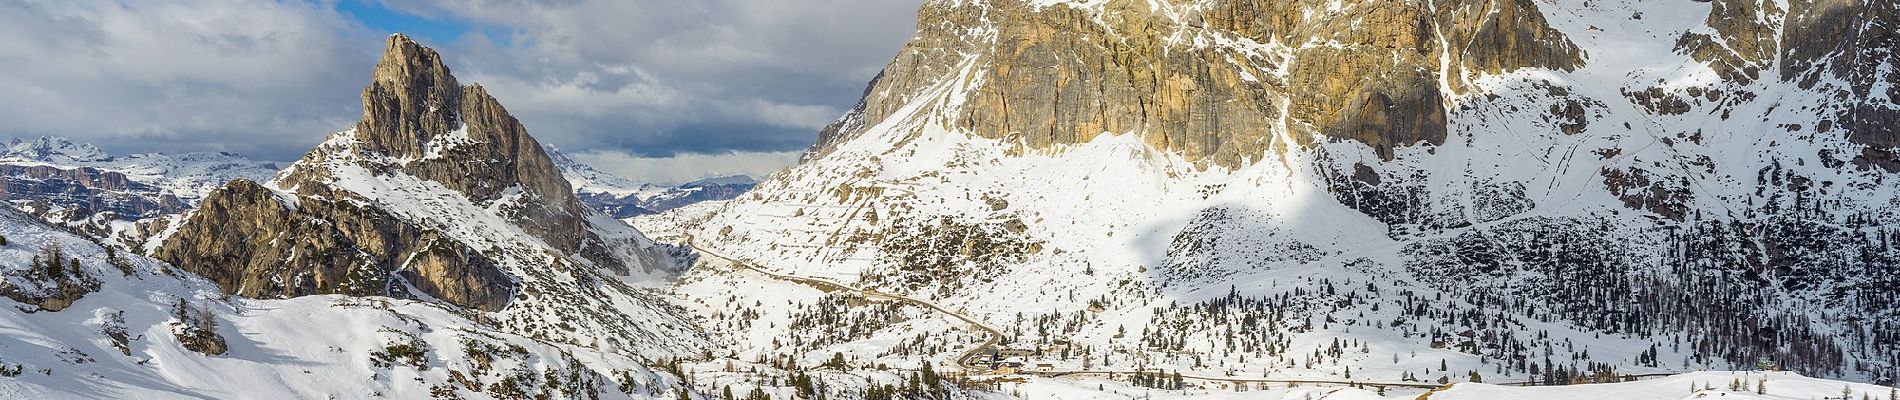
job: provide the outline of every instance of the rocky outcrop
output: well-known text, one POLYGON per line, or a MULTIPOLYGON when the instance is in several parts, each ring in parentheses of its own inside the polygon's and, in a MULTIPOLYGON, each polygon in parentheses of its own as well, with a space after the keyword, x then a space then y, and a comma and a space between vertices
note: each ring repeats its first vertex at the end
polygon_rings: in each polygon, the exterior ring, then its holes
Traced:
MULTIPOLYGON (((505 257, 524 258, 523 250, 491 244, 475 245, 476 239, 448 232, 479 221, 422 221, 459 213, 494 214, 510 226, 483 227, 483 236, 523 234, 547 248, 527 253, 550 252, 590 262, 593 266, 625 274, 633 267, 654 268, 670 265, 637 250, 638 234, 604 238, 540 144, 484 88, 459 84, 436 52, 395 34, 363 95, 365 115, 355 128, 318 147, 268 185, 238 181, 210 195, 156 251, 155 256, 208 278, 233 294, 262 298, 330 294, 407 296, 408 290, 466 308, 495 312, 507 307, 521 289, 521 278, 498 264, 505 257), (430 210, 428 205, 384 204, 371 193, 390 182, 420 182, 481 210, 430 210), (424 206, 420 211, 390 211, 424 206)), ((567 268, 559 265, 540 265, 536 268, 567 268)))
POLYGON ((1838 123, 1851 141, 1887 149, 1900 148, 1900 69, 1900 51, 1895 45, 1900 42, 1900 3, 1885 1, 1850 0, 1791 0, 1782 40, 1782 77, 1809 89, 1821 84, 1825 78, 1835 78, 1833 88, 1837 94, 1832 100, 1841 107, 1838 123))
POLYGON ((873 83, 858 108, 822 133, 813 157, 869 128, 864 121, 883 121, 927 89, 942 84, 974 85, 959 118, 945 123, 988 137, 1019 143, 1027 150, 1086 142, 1102 134, 1137 133, 1154 148, 1174 151, 1192 160, 1232 167, 1258 159, 1276 148, 1328 139, 1362 141, 1390 159, 1396 147, 1444 141, 1446 134, 1445 104, 1474 76, 1526 67, 1573 69, 1584 61, 1580 50, 1548 25, 1530 0, 1502 0, 1459 4, 1425 1, 1350 2, 1336 8, 1328 1, 1179 0, 1166 7, 1145 1, 1115 0, 1100 4, 1037 5, 1015 0, 932 2, 920 12, 919 34, 873 83))
POLYGON ((1710 64, 1725 80, 1744 83, 1751 82, 1762 77, 1762 72, 1772 64, 1779 48, 1773 16, 1779 16, 1785 13, 1774 1, 1752 0, 1715 0, 1711 2, 1711 12, 1707 19, 1708 26, 1714 29, 1715 33, 1687 32, 1677 41, 1677 49, 1691 55, 1696 59, 1710 64))
POLYGON ((212 195, 153 255, 213 281, 229 293, 256 298, 291 297, 320 294, 340 294, 366 296, 405 295, 389 273, 394 271, 425 294, 470 308, 494 311, 506 305, 512 295, 513 281, 476 252, 450 244, 434 232, 419 230, 378 209, 366 207, 344 192, 321 192, 322 196, 304 196, 292 203, 267 187, 248 181, 236 181, 212 195))
MULTIPOLYGON (((34 312, 42 310, 56 312, 64 310, 87 295, 99 290, 101 282, 90 274, 77 257, 67 257, 66 249, 50 244, 35 254, 24 268, 0 271, 0 296, 35 308, 22 308, 23 311, 34 312)), ((14 210, 0 210, 10 213, 14 210)))
POLYGON ((1830 108, 1838 110, 1832 123, 1839 126, 1850 141, 1886 150, 1900 147, 1900 107, 1900 73, 1892 68, 1900 65, 1900 53, 1895 52, 1895 43, 1900 43, 1900 4, 1878 1, 1848 0, 1798 0, 1786 2, 1785 10, 1778 2, 1758 0, 1713 0, 1707 22, 1715 33, 1688 32, 1678 41, 1677 48, 1714 68, 1727 81, 1744 85, 1764 77, 1789 81, 1804 89, 1821 89, 1835 92, 1830 108), (1779 71, 1770 71, 1778 63, 1779 71))
MULTIPOLYGON (((509 190, 519 189, 528 200, 510 208, 514 223, 563 252, 588 254, 603 252, 601 240, 588 234, 584 218, 587 209, 572 194, 572 189, 546 151, 506 109, 479 85, 460 85, 436 52, 399 35, 392 36, 383 59, 375 69, 375 77, 362 96, 365 111, 353 134, 357 147, 347 150, 377 156, 365 160, 371 170, 394 169, 413 176, 439 183, 482 205, 498 201, 509 190)), ((296 168, 281 181, 285 187, 303 187, 328 181, 327 171, 319 168, 296 168)), ((320 148, 299 162, 308 166, 333 156, 320 148)), ((590 256, 591 260, 618 271, 628 268, 616 259, 590 256)))

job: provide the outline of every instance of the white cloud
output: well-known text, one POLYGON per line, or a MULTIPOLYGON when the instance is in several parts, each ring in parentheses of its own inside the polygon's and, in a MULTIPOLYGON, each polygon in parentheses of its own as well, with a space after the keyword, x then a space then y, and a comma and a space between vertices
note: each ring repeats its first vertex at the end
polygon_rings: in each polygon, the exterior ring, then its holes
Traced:
POLYGON ((803 105, 775 103, 762 99, 752 99, 744 103, 745 107, 739 108, 734 112, 750 116, 760 122, 770 125, 780 127, 814 129, 823 127, 836 119, 843 111, 832 107, 820 105, 803 105))
POLYGON ((469 35, 442 45, 463 80, 483 83, 542 140, 576 150, 615 149, 655 155, 728 151, 788 151, 809 145, 820 129, 857 101, 863 87, 913 33, 915 10, 923 0, 812 0, 792 2, 780 0, 601 0, 541 1, 381 0, 389 8, 431 17, 473 22, 491 33, 469 35))
POLYGON ((329 132, 345 129, 362 115, 358 98, 388 32, 375 32, 335 8, 339 1, 377 2, 449 25, 467 25, 474 35, 423 40, 443 53, 462 82, 483 84, 542 141, 578 152, 599 151, 662 157, 677 154, 735 154, 729 158, 681 156, 721 163, 748 155, 789 154, 810 145, 818 129, 855 103, 865 84, 911 34, 918 0, 556 0, 186 0, 152 1, 96 0, 0 0, 0 94, 0 137, 58 135, 93 142, 113 152, 224 150, 277 160, 294 159, 329 132))
POLYGON ((355 41, 376 39, 324 4, 292 1, 205 0, 123 2, 102 0, 36 1, 0 1, 0 92, 10 94, 0 102, 0 118, 7 121, 0 135, 57 135, 95 142, 114 150, 164 150, 176 146, 192 150, 226 150, 291 157, 328 132, 346 127, 361 112, 354 99, 373 53, 355 41))
POLYGON ((745 175, 762 179, 797 162, 802 152, 797 151, 777 152, 739 152, 720 154, 681 153, 668 157, 642 157, 619 151, 593 151, 569 155, 574 159, 605 172, 642 182, 664 185, 677 184, 705 178, 735 175, 745 175))

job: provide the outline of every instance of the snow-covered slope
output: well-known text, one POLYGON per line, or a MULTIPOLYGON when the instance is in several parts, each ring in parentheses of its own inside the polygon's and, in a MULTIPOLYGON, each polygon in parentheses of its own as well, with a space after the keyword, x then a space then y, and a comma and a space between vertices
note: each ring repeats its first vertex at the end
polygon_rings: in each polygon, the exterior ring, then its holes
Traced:
MULTIPOLYGON (((868 91, 865 103, 825 132, 807 161, 775 176, 688 231, 693 244, 785 275, 824 279, 928 300, 1004 329, 1004 347, 1038 349, 1055 370, 1178 370, 1200 375, 1438 381, 1477 372, 1496 379, 1554 381, 1590 374, 1745 368, 1763 360, 1818 376, 1881 382, 1900 374, 1900 219, 1900 188, 1879 126, 1846 124, 1892 116, 1891 88, 1891 5, 1752 2, 1512 1, 1453 6, 1439 2, 1041 1, 930 1, 919 34, 868 91), (1847 15, 1820 34, 1808 18, 1830 7, 1847 15), (1825 74, 1779 68, 1795 63, 1830 66, 1825 74), (1729 40, 1717 49, 1697 40, 1729 40)), ((863 335, 773 327, 717 328, 752 337, 796 336, 814 347, 785 350, 755 340, 753 351, 792 351, 803 357, 841 352, 883 363, 947 362, 976 344, 964 329, 886 323, 863 335), (921 347, 889 352, 894 337, 921 347)), ((780 313, 820 307, 823 298, 791 299, 740 290, 760 278, 740 274, 682 293, 734 313, 780 313)))
POLYGON ((1241 391, 1231 388, 1198 388, 1183 390, 1164 390, 1118 387, 1115 382, 1096 379, 1072 382, 1042 380, 1007 386, 1006 390, 1025 398, 1046 399, 1239 399, 1268 400, 1378 400, 1382 399, 1483 400, 1506 399, 1567 400, 1676 400, 1709 399, 1764 400, 1846 399, 1888 400, 1896 398, 1896 388, 1812 378, 1784 372, 1697 372, 1631 382, 1540 387, 1475 383, 1459 383, 1448 388, 1431 391, 1427 394, 1383 390, 1373 387, 1294 387, 1276 386, 1269 388, 1248 387, 1241 391))
POLYGON ((1895 399, 1896 388, 1805 377, 1797 374, 1781 372, 1762 373, 1698 372, 1659 379, 1622 383, 1556 387, 1518 387, 1477 384, 1460 384, 1449 389, 1431 394, 1431 400, 1519 399, 1582 400, 1606 399, 1650 400, 1701 399, 1793 400, 1800 399, 1895 399))
POLYGON ((5 206, 0 206, 0 234, 8 242, 0 248, 0 274, 8 291, 65 280, 91 289, 57 312, 7 299, 0 321, 0 397, 27 399, 139 398, 144 399, 251 398, 427 398, 451 395, 462 398, 520 398, 546 395, 561 398, 669 398, 679 385, 677 378, 648 369, 639 358, 555 344, 498 330, 491 324, 468 319, 468 314, 422 301, 321 296, 282 300, 260 300, 225 296, 216 285, 155 260, 106 248, 5 206), (55 247, 67 266, 54 273, 30 264, 55 247))

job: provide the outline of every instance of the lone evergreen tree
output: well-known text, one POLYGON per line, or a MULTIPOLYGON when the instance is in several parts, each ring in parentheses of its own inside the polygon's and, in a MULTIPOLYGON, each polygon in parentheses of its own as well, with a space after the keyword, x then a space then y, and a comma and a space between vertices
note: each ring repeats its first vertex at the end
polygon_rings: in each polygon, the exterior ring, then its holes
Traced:
POLYGON ((845 369, 846 363, 843 354, 840 352, 835 352, 833 357, 824 366, 840 370, 845 369))

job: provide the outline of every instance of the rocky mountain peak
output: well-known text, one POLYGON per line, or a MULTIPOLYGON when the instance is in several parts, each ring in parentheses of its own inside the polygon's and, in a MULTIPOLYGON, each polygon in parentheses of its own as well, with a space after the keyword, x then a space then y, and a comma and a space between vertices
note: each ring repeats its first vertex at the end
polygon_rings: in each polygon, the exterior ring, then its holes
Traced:
POLYGON ((387 46, 382 58, 375 68, 371 84, 363 92, 364 117, 357 130, 357 136, 367 149, 387 153, 394 156, 416 158, 422 156, 426 145, 435 135, 455 131, 459 126, 463 89, 434 50, 416 43, 403 34, 389 36, 387 46))
POLYGON ((89 162, 110 160, 111 156, 102 150, 90 144, 74 142, 68 139, 60 137, 43 136, 32 140, 24 140, 17 138, 7 140, 5 148, 0 153, 0 159, 11 159, 48 162, 89 162))
POLYGON ((211 278, 233 293, 255 297, 289 297, 324 293, 399 295, 411 290, 470 309, 497 311, 508 307, 520 287, 553 280, 556 275, 592 276, 595 267, 623 275, 672 267, 638 231, 583 207, 544 148, 484 87, 459 83, 437 52, 400 34, 389 37, 386 50, 362 96, 365 117, 350 130, 334 135, 266 186, 238 181, 211 195, 156 252, 157 257, 211 278))
POLYGON ((364 116, 353 132, 355 150, 371 156, 362 160, 370 169, 398 168, 409 174, 443 184, 482 204, 493 200, 514 187, 547 199, 554 215, 578 216, 578 205, 555 163, 515 117, 480 85, 461 85, 435 50, 419 44, 402 34, 391 35, 382 59, 375 68, 372 81, 363 91, 364 116))

